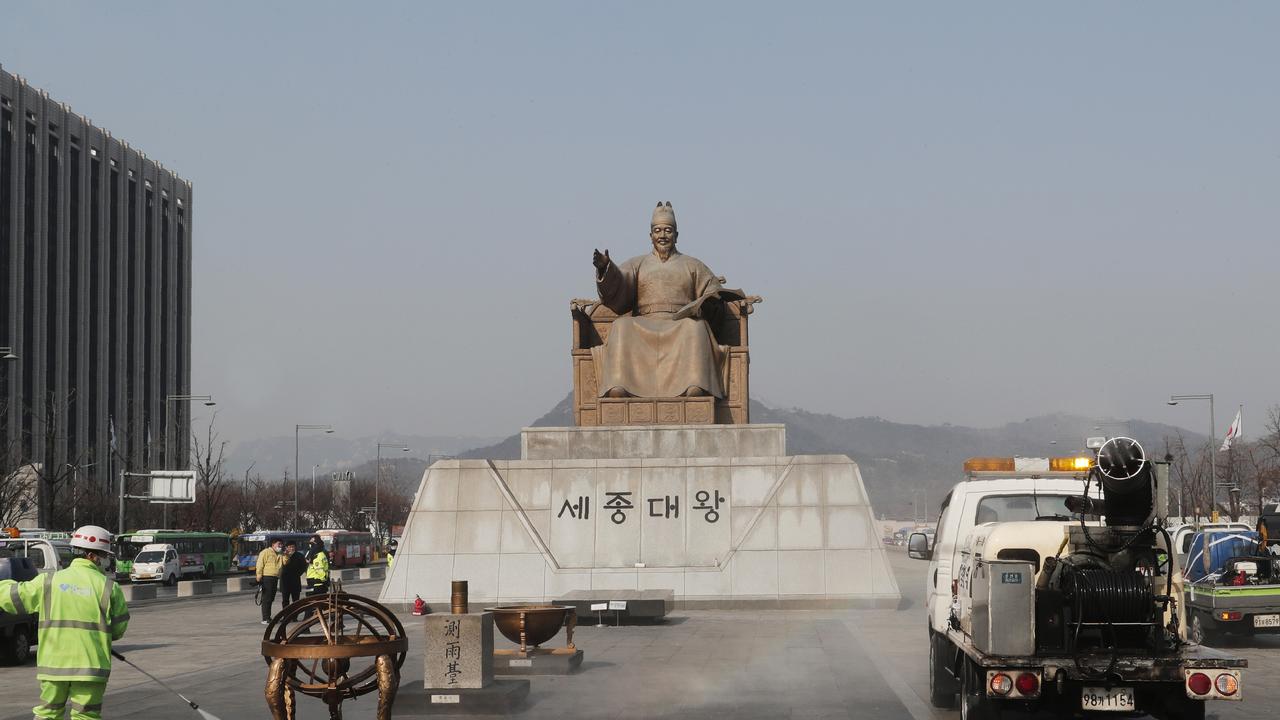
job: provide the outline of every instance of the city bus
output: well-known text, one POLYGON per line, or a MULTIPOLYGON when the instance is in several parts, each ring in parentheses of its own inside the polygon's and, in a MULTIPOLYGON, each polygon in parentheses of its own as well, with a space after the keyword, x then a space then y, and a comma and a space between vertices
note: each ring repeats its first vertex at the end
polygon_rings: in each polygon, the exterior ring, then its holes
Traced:
POLYGON ((256 572, 256 559, 261 551, 267 547, 272 540, 278 538, 286 544, 292 541, 297 543, 298 551, 305 554, 311 534, 291 531, 256 531, 240 535, 237 540, 233 568, 245 572, 256 572))
POLYGON ((374 540, 371 533, 363 531, 353 531, 338 529, 322 529, 313 533, 320 536, 328 551, 330 564, 332 568, 355 567, 364 567, 375 560, 374 540))
POLYGON ((231 570, 232 556, 231 536, 225 533, 190 532, 181 530, 149 529, 119 535, 116 539, 116 573, 118 577, 127 577, 131 571, 134 559, 146 544, 172 544, 179 554, 180 565, 203 565, 202 575, 207 576, 231 570))

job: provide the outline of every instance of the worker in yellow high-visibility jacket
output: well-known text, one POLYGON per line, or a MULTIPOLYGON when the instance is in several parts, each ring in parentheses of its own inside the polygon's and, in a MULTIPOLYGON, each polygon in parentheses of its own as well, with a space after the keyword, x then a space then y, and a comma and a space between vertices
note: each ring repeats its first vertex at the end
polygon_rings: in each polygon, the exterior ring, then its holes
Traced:
POLYGON ((98 526, 85 526, 76 530, 70 541, 75 557, 67 568, 24 582, 0 581, 0 610, 17 614, 38 613, 37 677, 40 683, 41 704, 32 709, 38 719, 63 719, 67 705, 71 711, 71 720, 97 720, 101 718, 102 701, 111 669, 111 644, 125 635, 129 615, 123 593, 114 580, 114 556, 111 533, 98 526))
POLYGON ((310 538, 308 551, 310 556, 310 562, 305 575, 308 587, 307 597, 324 593, 329 591, 330 571, 330 563, 322 540, 318 535, 314 535, 310 538))

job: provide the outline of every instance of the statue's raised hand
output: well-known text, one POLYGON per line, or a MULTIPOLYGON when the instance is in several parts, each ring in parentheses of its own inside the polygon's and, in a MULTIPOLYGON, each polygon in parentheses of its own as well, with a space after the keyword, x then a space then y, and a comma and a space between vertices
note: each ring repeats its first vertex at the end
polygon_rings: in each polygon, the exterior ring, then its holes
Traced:
POLYGON ((597 270, 598 273, 604 273, 611 262, 608 250, 606 249, 603 254, 596 248, 593 255, 593 264, 597 270))

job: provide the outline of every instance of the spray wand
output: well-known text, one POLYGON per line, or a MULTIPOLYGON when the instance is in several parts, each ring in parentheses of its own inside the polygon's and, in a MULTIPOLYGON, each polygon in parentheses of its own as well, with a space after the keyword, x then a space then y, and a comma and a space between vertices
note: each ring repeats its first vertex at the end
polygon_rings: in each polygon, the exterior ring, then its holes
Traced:
POLYGON ((217 717, 202 709, 193 701, 184 696, 162 681, 144 670, 129 660, 119 652, 111 649, 111 655, 117 659, 121 660, 145 676, 158 684, 181 699, 190 706, 191 709, 199 713, 204 720, 220 720, 217 717))

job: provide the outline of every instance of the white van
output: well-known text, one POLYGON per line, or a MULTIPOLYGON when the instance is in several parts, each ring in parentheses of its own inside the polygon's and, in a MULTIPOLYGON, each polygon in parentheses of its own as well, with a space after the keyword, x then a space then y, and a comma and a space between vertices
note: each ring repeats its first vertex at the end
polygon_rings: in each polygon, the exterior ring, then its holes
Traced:
MULTIPOLYGON (((913 534, 908 546, 909 557, 931 561, 926 583, 930 647, 930 673, 936 673, 935 660, 952 655, 940 644, 947 643, 946 632, 951 611, 953 571, 959 567, 966 538, 977 525, 993 522, 1049 520, 1064 521, 1079 517, 1067 508, 1066 499, 1081 496, 1085 488, 1090 462, 1089 458, 973 458, 965 462, 967 480, 957 483, 942 501, 936 533, 931 546, 922 533, 913 534)), ((935 701, 938 707, 950 707, 954 690, 945 682, 930 683, 939 694, 935 701)), ((1101 498, 1101 491, 1095 483, 1089 490, 1092 497, 1101 498)))
POLYGON ((170 544, 146 544, 133 561, 129 576, 132 582, 161 582, 166 585, 172 585, 180 579, 183 571, 176 548, 170 544))

